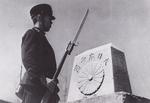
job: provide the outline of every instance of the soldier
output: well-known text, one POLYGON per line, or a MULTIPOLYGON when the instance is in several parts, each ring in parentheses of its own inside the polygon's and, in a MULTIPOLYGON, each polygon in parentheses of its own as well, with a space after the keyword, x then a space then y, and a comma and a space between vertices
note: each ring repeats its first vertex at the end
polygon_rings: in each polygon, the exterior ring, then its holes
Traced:
POLYGON ((48 4, 40 4, 35 6, 30 10, 30 14, 33 21, 34 27, 31 29, 27 30, 27 31, 22 38, 21 52, 22 60, 24 66, 26 70, 23 79, 21 83, 21 86, 24 88, 23 99, 22 103, 41 103, 43 97, 46 91, 49 91, 52 95, 49 100, 49 103, 57 103, 59 99, 58 95, 57 94, 59 90, 57 86, 58 81, 54 80, 47 84, 46 78, 48 78, 52 79, 53 76, 56 70, 56 63, 54 51, 50 44, 49 43, 45 35, 45 33, 49 31, 51 27, 53 19, 54 21, 55 19, 54 15, 53 17, 53 12, 51 6, 48 4))

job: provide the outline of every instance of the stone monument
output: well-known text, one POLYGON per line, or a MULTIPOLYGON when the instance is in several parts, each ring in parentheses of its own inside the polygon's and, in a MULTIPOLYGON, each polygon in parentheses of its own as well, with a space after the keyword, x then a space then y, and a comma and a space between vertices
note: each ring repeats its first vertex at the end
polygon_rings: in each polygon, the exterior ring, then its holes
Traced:
POLYGON ((117 49, 111 44, 107 44, 93 49, 88 50, 80 54, 75 57, 72 71, 69 89, 67 103, 150 103, 148 99, 132 95, 132 93, 128 74, 127 67, 124 54, 121 50, 117 49))

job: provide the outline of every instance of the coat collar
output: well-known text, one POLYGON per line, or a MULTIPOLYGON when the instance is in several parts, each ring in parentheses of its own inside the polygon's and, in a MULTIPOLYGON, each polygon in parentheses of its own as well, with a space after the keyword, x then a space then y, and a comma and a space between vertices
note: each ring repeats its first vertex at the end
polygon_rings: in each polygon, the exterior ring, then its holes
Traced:
POLYGON ((38 32, 44 35, 45 35, 45 32, 41 31, 38 27, 34 27, 33 29, 38 32))

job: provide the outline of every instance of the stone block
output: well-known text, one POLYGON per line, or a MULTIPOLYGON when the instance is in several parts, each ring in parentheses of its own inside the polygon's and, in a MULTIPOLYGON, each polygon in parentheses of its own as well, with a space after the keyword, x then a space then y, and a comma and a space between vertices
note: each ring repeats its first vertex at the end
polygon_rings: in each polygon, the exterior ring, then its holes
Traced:
POLYGON ((123 92, 117 92, 112 94, 106 95, 104 95, 91 98, 85 99, 87 98, 80 100, 79 100, 72 102, 67 102, 70 103, 150 103, 150 99, 149 99, 142 97, 133 95, 129 93, 123 92))

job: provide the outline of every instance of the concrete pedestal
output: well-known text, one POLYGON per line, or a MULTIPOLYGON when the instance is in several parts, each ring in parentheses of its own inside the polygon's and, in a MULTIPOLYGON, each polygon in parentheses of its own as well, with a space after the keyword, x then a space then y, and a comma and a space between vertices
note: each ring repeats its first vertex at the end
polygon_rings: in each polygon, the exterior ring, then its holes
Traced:
POLYGON ((72 102, 67 102, 70 103, 150 103, 150 99, 148 99, 141 97, 137 96, 124 92, 117 92, 112 94, 100 96, 92 98, 85 99, 87 98, 80 100, 79 100, 72 102))

